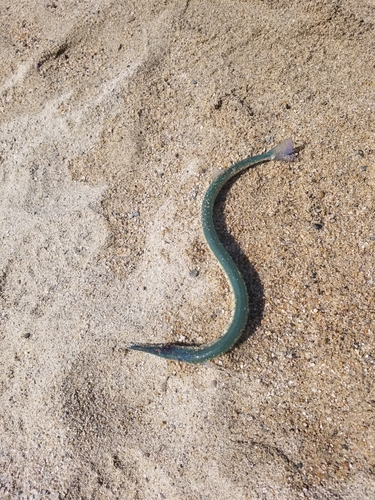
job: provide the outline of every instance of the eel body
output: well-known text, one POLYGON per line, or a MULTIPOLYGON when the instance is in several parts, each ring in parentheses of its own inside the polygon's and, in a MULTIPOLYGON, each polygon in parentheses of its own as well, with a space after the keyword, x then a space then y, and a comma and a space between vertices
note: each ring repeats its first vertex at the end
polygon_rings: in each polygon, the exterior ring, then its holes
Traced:
POLYGON ((213 212, 215 201, 220 191, 229 180, 243 170, 261 163, 273 160, 294 161, 294 150, 292 140, 287 139, 266 153, 250 157, 236 163, 225 170, 215 178, 207 190, 203 200, 201 212, 203 232, 207 243, 223 270, 230 285, 234 301, 234 309, 228 329, 220 338, 208 344, 200 346, 188 346, 172 344, 137 344, 128 346, 128 349, 136 350, 156 355, 164 358, 193 363, 201 363, 214 358, 230 350, 239 339, 247 323, 249 307, 249 299, 245 283, 235 263, 221 242, 214 227, 213 212))

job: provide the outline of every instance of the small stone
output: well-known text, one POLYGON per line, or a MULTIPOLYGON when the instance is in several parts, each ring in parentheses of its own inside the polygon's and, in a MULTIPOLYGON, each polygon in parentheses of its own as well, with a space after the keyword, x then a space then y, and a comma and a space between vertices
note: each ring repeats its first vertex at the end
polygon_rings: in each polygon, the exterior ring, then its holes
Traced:
POLYGON ((199 271, 196 269, 194 269, 190 271, 189 274, 190 277, 195 278, 199 275, 199 271))
POLYGON ((139 211, 135 211, 131 213, 128 213, 128 217, 129 219, 134 218, 140 217, 140 213, 139 211))

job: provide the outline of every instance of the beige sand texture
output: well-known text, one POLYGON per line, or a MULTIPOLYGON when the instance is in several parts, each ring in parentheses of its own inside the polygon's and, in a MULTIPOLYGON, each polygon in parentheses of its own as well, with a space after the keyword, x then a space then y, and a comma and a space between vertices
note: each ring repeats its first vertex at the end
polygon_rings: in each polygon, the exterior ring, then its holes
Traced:
POLYGON ((0 0, 0 236, 0 499, 249 500, 292 499, 345 500, 375 498, 374 284, 375 214, 375 4, 373 0, 0 0), (132 342, 167 342, 206 343, 225 332, 233 305, 225 277, 205 244, 200 223, 200 203, 216 169, 265 150, 291 136, 299 151, 295 163, 266 163, 237 177, 220 196, 214 214, 219 234, 244 276, 249 290, 251 315, 244 337, 236 347, 207 366, 182 364, 125 349, 132 342))

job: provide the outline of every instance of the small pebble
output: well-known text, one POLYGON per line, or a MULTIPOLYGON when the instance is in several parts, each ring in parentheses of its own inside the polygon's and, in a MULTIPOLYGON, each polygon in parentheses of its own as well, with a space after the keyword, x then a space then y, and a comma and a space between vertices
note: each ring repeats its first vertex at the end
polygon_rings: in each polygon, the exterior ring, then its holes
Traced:
POLYGON ((128 213, 128 217, 129 219, 138 217, 140 216, 140 212, 138 211, 134 211, 136 212, 128 213))
POLYGON ((193 278, 197 277, 199 275, 199 271, 196 269, 194 269, 189 272, 189 276, 193 278))

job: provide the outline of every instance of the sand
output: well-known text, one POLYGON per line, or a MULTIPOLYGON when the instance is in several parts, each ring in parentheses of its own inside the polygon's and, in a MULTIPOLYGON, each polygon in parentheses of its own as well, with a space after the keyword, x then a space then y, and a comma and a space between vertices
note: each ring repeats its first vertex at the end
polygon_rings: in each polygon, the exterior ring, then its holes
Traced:
POLYGON ((375 497, 374 285, 375 211, 375 5, 373 0, 230 1, 122 0, 2 0, 0 7, 0 237, 0 499, 266 499, 369 499, 375 497), (206 366, 185 365, 125 349, 131 342, 168 342, 205 343, 223 334, 233 307, 226 279, 204 242, 200 221, 200 202, 217 169, 264 150, 291 136, 298 150, 295 163, 266 163, 241 175, 220 195, 214 215, 220 236, 241 270, 249 290, 251 315, 243 338, 234 349, 206 366))

